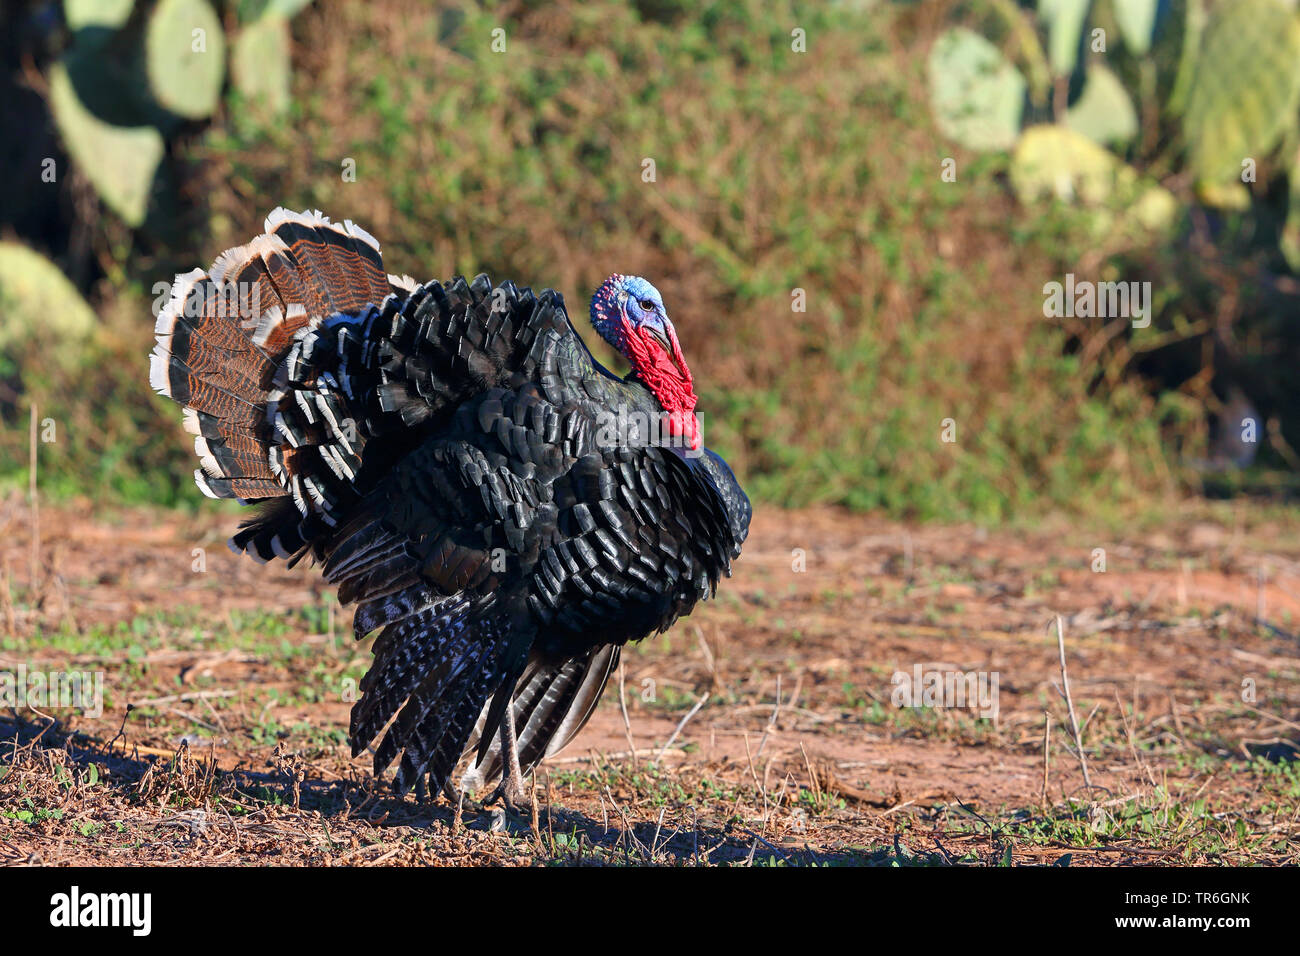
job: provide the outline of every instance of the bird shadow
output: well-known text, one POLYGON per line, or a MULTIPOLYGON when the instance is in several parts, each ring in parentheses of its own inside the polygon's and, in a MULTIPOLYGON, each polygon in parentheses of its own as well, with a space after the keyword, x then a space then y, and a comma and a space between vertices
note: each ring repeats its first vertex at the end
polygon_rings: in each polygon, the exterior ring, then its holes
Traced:
POLYGON ((74 779, 82 779, 94 764, 96 778, 118 796, 181 808, 192 815, 215 805, 218 794, 245 807, 287 806, 318 815, 328 827, 359 826, 380 830, 422 830, 442 839, 464 832, 501 833, 546 865, 632 865, 636 866, 743 865, 916 865, 917 858, 897 850, 850 847, 838 849, 780 846, 734 820, 722 826, 694 820, 686 827, 658 815, 656 819, 632 820, 625 809, 612 807, 597 820, 580 811, 539 800, 536 815, 513 812, 466 798, 456 806, 442 796, 434 799, 396 795, 385 782, 367 774, 332 781, 309 776, 289 759, 266 771, 243 767, 221 770, 183 743, 171 757, 155 750, 145 753, 119 735, 107 742, 63 727, 54 717, 30 721, 13 711, 0 719, 0 768, 27 762, 59 763, 74 779), (52 752, 64 754, 53 762, 42 756, 52 752))

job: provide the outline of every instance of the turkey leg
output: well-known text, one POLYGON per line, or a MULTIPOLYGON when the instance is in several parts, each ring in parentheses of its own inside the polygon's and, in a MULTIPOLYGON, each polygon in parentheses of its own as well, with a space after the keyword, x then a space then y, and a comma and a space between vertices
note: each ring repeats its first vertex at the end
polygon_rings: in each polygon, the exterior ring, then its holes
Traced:
POLYGON ((501 782, 488 800, 489 804, 500 798, 508 809, 516 812, 527 811, 531 808, 531 798, 524 784, 524 778, 519 759, 514 712, 513 705, 506 707, 500 724, 501 746, 503 761, 503 773, 501 782))

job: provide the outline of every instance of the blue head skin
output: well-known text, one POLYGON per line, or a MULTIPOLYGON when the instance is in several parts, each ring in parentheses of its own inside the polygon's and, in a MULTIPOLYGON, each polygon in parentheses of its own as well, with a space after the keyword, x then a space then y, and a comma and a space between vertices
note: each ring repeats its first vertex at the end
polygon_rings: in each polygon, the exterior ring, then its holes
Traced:
POLYGON ((616 274, 607 278, 591 299, 590 314, 593 326, 601 336, 635 365, 636 357, 629 351, 630 335, 640 329, 653 336, 671 355, 672 347, 668 331, 671 327, 660 293, 650 282, 640 276, 625 276, 616 274))
POLYGON ((615 274, 606 280, 592 298, 590 312, 592 324, 602 337, 627 358, 638 378, 647 386, 670 415, 670 427, 674 432, 687 435, 698 448, 699 431, 694 412, 696 401, 691 374, 686 364, 676 332, 667 315, 660 293, 645 278, 615 274))

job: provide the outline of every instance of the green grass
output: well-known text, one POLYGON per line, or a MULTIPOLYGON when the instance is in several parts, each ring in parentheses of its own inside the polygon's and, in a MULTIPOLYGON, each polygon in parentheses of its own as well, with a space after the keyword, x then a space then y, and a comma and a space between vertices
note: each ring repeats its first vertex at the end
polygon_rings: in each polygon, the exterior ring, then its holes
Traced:
POLYGON ((1199 783, 1183 782, 1166 790, 1162 785, 1124 800, 1053 807, 1047 814, 1028 810, 1014 811, 992 822, 952 807, 943 816, 954 832, 993 833, 1008 841, 1050 847, 1070 846, 1083 852, 1111 846, 1173 853, 1188 863, 1245 864, 1258 855, 1285 852, 1288 846, 1260 822, 1292 815, 1300 795, 1300 773, 1293 761, 1272 762, 1259 758, 1249 762, 1238 761, 1216 762, 1215 772, 1232 776, 1233 787, 1201 797, 1199 783), (1248 795, 1249 803, 1239 804, 1236 797, 1248 795))
MULTIPOLYGON (((357 687, 370 662, 367 645, 355 643, 350 631, 336 631, 334 641, 306 642, 304 636, 325 633, 326 605, 305 606, 288 613, 269 609, 235 610, 217 617, 190 606, 142 614, 109 626, 39 628, 30 638, 0 637, 0 651, 30 655, 38 647, 39 661, 71 663, 79 670, 108 669, 112 676, 103 685, 105 710, 111 710, 120 704, 165 693, 203 691, 219 682, 201 673, 185 683, 173 656, 160 672, 149 656, 157 650, 179 655, 241 651, 268 667, 290 675, 288 688, 249 686, 246 698, 253 713, 260 715, 250 734, 257 745, 270 745, 288 734, 304 742, 309 750, 328 750, 346 740, 344 729, 295 723, 286 727, 277 718, 272 708, 342 700, 357 687), (172 675, 160 684, 160 673, 172 675)), ((176 715, 147 704, 135 707, 131 721, 174 723, 176 715)), ((224 712, 237 704, 232 697, 218 697, 205 702, 213 711, 224 712)), ((185 731, 201 739, 213 735, 204 723, 189 723, 185 731)))

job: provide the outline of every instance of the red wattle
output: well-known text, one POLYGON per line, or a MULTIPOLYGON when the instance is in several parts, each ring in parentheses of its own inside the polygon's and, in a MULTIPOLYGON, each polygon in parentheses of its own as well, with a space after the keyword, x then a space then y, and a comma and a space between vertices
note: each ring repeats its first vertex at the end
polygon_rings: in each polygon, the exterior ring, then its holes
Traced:
POLYGON ((624 338, 626 354, 638 377, 650 389, 666 413, 669 436, 684 438, 692 450, 698 450, 703 445, 700 427, 694 411, 698 400, 693 390, 693 381, 675 334, 669 331, 672 348, 671 355, 659 341, 647 332, 635 328, 624 320, 624 338))
POLYGON ((669 436, 685 438, 688 448, 697 452, 702 446, 702 435, 697 416, 691 411, 678 410, 667 413, 668 430, 669 436))

